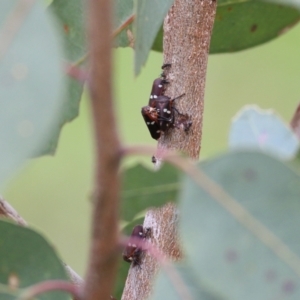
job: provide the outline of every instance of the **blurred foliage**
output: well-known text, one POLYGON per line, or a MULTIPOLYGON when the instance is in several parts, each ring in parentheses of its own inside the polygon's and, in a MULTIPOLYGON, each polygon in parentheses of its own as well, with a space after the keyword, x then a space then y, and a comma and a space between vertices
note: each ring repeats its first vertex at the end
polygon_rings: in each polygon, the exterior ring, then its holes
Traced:
MULTIPOLYGON (((63 264, 47 241, 41 235, 30 229, 16 225, 6 221, 0 220, 0 284, 0 300, 14 300, 18 294, 23 292, 27 287, 48 280, 68 280, 63 264)), ((54 291, 46 293, 34 298, 41 300, 66 300, 70 299, 66 293, 54 291)))
MULTIPOLYGON (((82 116, 70 125, 65 126, 55 158, 44 157, 32 162, 24 173, 9 185, 5 195, 27 221, 41 227, 63 254, 66 261, 83 275, 85 269, 88 242, 89 206, 88 202, 92 189, 92 178, 94 162, 92 149, 93 145, 89 109, 86 100, 82 105, 82 116), (66 236, 73 236, 69 240, 66 236)), ((291 116, 299 98, 299 88, 298 81, 292 79, 300 76, 297 44, 299 32, 297 29, 279 39, 262 47, 232 55, 218 55, 210 57, 208 74, 204 120, 204 134, 201 157, 210 156, 226 148, 227 142, 226 134, 232 117, 240 107, 246 103, 258 102, 261 106, 274 107, 287 119, 291 116)), ((120 134, 127 143, 140 142, 152 142, 140 114, 140 107, 144 105, 149 96, 152 80, 159 75, 162 58, 161 54, 151 54, 146 71, 138 79, 134 79, 131 71, 134 63, 129 58, 132 54, 130 49, 116 50, 116 87, 115 91, 120 134)), ((136 207, 130 207, 131 203, 126 203, 127 215, 126 219, 130 221, 138 212, 145 209, 148 200, 154 196, 141 194, 146 200, 141 207, 136 196, 131 198, 137 203, 136 207)), ((258 165, 265 170, 267 165, 273 173, 277 170, 279 165, 283 173, 278 175, 278 180, 283 180, 280 175, 285 176, 288 171, 282 163, 267 157, 258 165), (265 162, 272 160, 270 165, 265 162)), ((150 184, 150 173, 139 166, 132 169, 137 172, 130 177, 133 184, 135 179, 140 184, 150 184), (136 176, 139 172, 144 176, 136 176)), ((285 283, 284 279, 290 274, 278 261, 272 253, 271 259, 279 265, 278 273, 281 277, 275 284, 285 283)), ((177 174, 168 172, 172 184, 177 180, 177 174)), ((238 184, 238 179, 233 182, 227 172, 225 177, 231 185, 238 184)), ((259 243, 257 247, 259 253, 268 253, 259 243)), ((158 174, 155 178, 152 173, 151 178, 157 180, 156 185, 162 184, 158 174)), ((256 246, 258 241, 249 238, 249 232, 244 235, 256 246)), ((211 162, 212 169, 218 171, 220 167, 211 162)), ((53 4, 67 5, 65 3, 54 0, 53 4)), ((275 191, 276 206, 280 195, 275 191)), ((264 209, 263 213, 269 212, 271 204, 264 209)), ((297 193, 292 184, 291 193, 297 193)), ((244 233, 240 226, 235 230, 244 233)), ((68 32, 72 27, 62 27, 68 32)), ((171 199, 177 192, 172 191, 171 199)), ((240 271, 244 266, 237 265, 240 271)), ((69 16, 61 14, 62 19, 69 16)), ((223 210, 220 215, 225 218, 223 210)), ((75 111, 79 109, 75 103, 75 111)), ((162 203, 158 198, 157 204, 162 203)), ((146 158, 149 164, 150 158, 146 158)), ((238 168, 237 164, 231 164, 238 168)), ((210 212, 209 217, 214 215, 210 212)))

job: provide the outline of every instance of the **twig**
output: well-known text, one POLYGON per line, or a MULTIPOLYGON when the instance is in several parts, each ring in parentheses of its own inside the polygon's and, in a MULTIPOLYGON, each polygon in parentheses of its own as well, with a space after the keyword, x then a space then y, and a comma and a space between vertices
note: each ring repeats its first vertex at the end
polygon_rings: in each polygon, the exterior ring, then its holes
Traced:
POLYGON ((18 300, 29 300, 39 295, 50 291, 54 291, 59 290, 67 292, 74 296, 77 299, 81 299, 81 295, 80 291, 77 286, 67 281, 59 280, 47 280, 49 281, 44 281, 35 285, 33 285, 23 291, 17 299, 18 300))
POLYGON ((88 0, 87 5, 88 35, 90 59, 90 72, 89 87, 94 125, 95 138, 96 150, 95 148, 96 159, 95 192, 92 221, 91 245, 84 295, 84 300, 90 300, 109 299, 114 285, 116 274, 118 257, 115 250, 118 243, 119 227, 118 229, 119 206, 119 198, 120 182, 119 175, 120 147, 116 127, 112 97, 111 62, 112 40, 111 36, 112 28, 112 2, 109 0, 88 0))
POLYGON ((18 224, 22 226, 27 226, 27 223, 17 212, 9 203, 0 196, 0 215, 2 215, 14 221, 18 224))
POLYGON ((292 129, 300 140, 300 103, 299 103, 294 113, 292 120, 290 121, 290 125, 292 129))

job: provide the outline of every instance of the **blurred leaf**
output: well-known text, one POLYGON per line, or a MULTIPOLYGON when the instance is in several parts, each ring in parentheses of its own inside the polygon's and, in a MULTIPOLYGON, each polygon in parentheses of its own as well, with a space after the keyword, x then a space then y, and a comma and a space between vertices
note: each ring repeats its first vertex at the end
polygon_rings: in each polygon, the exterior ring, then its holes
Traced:
MULTIPOLYGON (((286 32, 300 20, 300 12, 297 10, 286 5, 285 0, 278 0, 282 5, 257 1, 247 0, 249 1, 231 0, 219 0, 215 20, 210 48, 210 54, 229 52, 233 52, 246 49, 266 42, 281 35, 286 32)), ((162 45, 163 31, 161 27, 151 49, 162 52, 162 45)), ((288 0, 290 2, 298 2, 300 1, 288 0)), ((270 2, 276 2, 276 0, 270 0, 270 2)))
POLYGON ((298 0, 259 0, 261 1, 269 3, 273 3, 289 6, 294 7, 298 9, 300 9, 300 1, 298 0))
POLYGON ((0 152, 1 162, 0 183, 28 158, 40 153, 49 139, 49 132, 57 123, 63 97, 63 71, 61 63, 61 51, 57 34, 52 18, 44 9, 43 5, 39 1, 32 4, 15 0, 6 0, 0 2, 0 26, 2 31, 1 40, 3 46, 8 40, 8 46, 0 56, 0 94, 1 98, 0 107, 0 135, 1 145, 0 152), (11 27, 12 21, 15 26, 11 27))
POLYGON ((160 52, 164 51, 163 50, 163 26, 161 26, 154 41, 152 46, 152 50, 160 52))
POLYGON ((299 275, 300 240, 298 236, 300 221, 299 215, 300 207, 300 176, 281 162, 262 153, 240 152, 234 152, 219 157, 200 165, 202 171, 225 190, 228 194, 247 210, 251 217, 243 214, 229 203, 226 210, 205 191, 188 178, 185 179, 181 201, 181 234, 188 264, 193 270, 197 280, 201 280, 205 285, 232 300, 288 299, 300 299, 299 275), (275 244, 273 236, 260 229, 258 221, 282 241, 275 244), (240 212, 240 219, 235 218, 229 211, 240 212), (280 243, 286 246, 284 251, 279 247, 280 243), (290 258, 289 250, 297 256, 290 258), (251 228, 252 233, 245 227, 245 223, 251 228), (251 219, 254 223, 255 227, 249 225, 251 219))
MULTIPOLYGON (((129 17, 133 15, 133 0, 115 0, 115 15, 114 28, 116 29, 120 27, 125 21, 129 19, 129 17)), ((132 33, 132 25, 131 25, 127 27, 115 38, 115 46, 120 47, 125 47, 129 46, 131 41, 128 38, 128 37, 126 33, 129 29, 132 33)))
POLYGON ((291 129, 287 127, 281 119, 271 110, 262 110, 256 106, 246 106, 237 114, 232 123, 229 138, 229 146, 233 149, 253 149, 262 150, 277 156, 282 159, 290 159, 295 156, 299 148, 299 142, 296 136, 291 129))
POLYGON ((141 165, 137 165, 137 166, 124 170, 123 175, 122 197, 121 208, 121 220, 130 221, 139 213, 150 207, 162 206, 164 204, 171 201, 175 201, 178 190, 180 187, 178 170, 169 165, 164 165, 159 171, 155 172, 148 169, 141 165))
MULTIPOLYGON (((43 281, 55 279, 68 280, 63 265, 53 249, 43 237, 34 231, 28 228, 19 226, 5 221, 0 221, 0 283, 4 285, 16 283, 16 288, 24 288, 43 281)), ((66 293, 60 292, 48 292, 34 299, 47 300, 58 300, 71 299, 66 293)), ((7 300, 14 299, 14 297, 4 292, 4 286, 0 285, 0 300, 7 300)), ((9 290, 13 293, 12 286, 9 290)))
POLYGON ((173 281, 171 279, 169 274, 168 274, 162 269, 157 277, 155 282, 153 296, 149 299, 156 300, 163 300, 167 299, 178 300, 187 299, 210 300, 221 300, 226 299, 220 295, 216 295, 216 293, 207 289, 207 287, 204 287, 203 283, 195 281, 196 277, 193 273, 192 269, 181 263, 182 264, 173 264, 173 266, 176 271, 176 276, 173 271, 172 277, 173 281), (179 276, 180 282, 178 279, 179 276))
MULTIPOLYGON (((84 56, 86 52, 85 37, 85 27, 83 5, 83 0, 77 0, 68 1, 64 0, 53 0, 52 4, 49 6, 50 10, 54 13, 59 21, 62 39, 64 44, 65 52, 64 56, 66 62, 71 65, 84 56)), ((78 116, 80 100, 83 92, 83 83, 66 75, 68 85, 67 90, 67 94, 65 97, 60 115, 60 119, 55 129, 51 140, 47 148, 45 148, 42 154, 52 154, 55 152, 60 132, 63 125, 78 116)))
POLYGON ((135 47, 135 73, 136 75, 140 72, 141 68, 145 63, 154 41, 158 31, 162 24, 163 20, 172 4, 174 0, 163 0, 165 1, 155 0, 150 1, 148 0, 136 0, 135 5, 135 11, 136 17, 134 25, 135 47))
POLYGON ((300 20, 300 13, 296 9, 286 6, 261 2, 259 1, 242 1, 236 0, 230 1, 226 0, 218 1, 218 5, 210 48, 210 53, 214 53, 233 52, 249 48, 266 42, 283 34, 297 22, 300 20))

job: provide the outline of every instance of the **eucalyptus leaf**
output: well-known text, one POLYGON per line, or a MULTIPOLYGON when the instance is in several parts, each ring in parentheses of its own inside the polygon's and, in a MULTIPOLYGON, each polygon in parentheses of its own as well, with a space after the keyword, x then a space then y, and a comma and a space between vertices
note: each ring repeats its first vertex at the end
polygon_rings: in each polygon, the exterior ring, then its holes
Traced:
POLYGON ((158 0, 135 0, 135 11, 136 17, 134 25, 135 47, 135 74, 139 73, 147 58, 152 46, 156 36, 163 22, 163 20, 172 4, 173 4, 174 0, 166 0, 162 1, 158 0))
POLYGON ((208 288, 224 295, 230 300, 251 299, 299 299, 300 295, 299 279, 300 275, 300 241, 298 234, 300 223, 299 215, 300 207, 300 190, 299 186, 300 178, 299 174, 280 161, 261 153, 260 152, 232 152, 211 160, 200 165, 199 168, 221 188, 229 195, 216 198, 217 188, 212 186, 202 189, 193 181, 189 178, 185 179, 182 194, 180 198, 181 224, 181 236, 185 250, 187 265, 192 268, 196 279, 204 283, 208 288))
POLYGON ((229 145, 231 149, 254 149, 261 150, 274 155, 282 159, 290 159, 296 156, 299 146, 299 142, 297 137, 289 127, 271 110, 263 110, 256 106, 252 105, 253 106, 245 106, 237 115, 232 122, 229 138, 229 145))
POLYGON ((150 299, 153 300, 163 300, 167 299, 178 300, 186 299, 209 300, 226 300, 222 295, 217 295, 215 291, 211 290, 204 286, 202 282, 196 280, 196 277, 193 273, 193 269, 188 267, 184 263, 176 264, 174 262, 172 269, 172 274, 167 273, 164 269, 161 270, 158 276, 155 281, 153 294, 150 299))
POLYGON ((177 169, 169 165, 165 165, 157 172, 152 171, 141 165, 136 166, 123 171, 123 177, 121 209, 121 219, 127 221, 131 222, 135 216, 144 211, 150 207, 154 207, 161 206, 166 203, 171 201, 175 201, 177 193, 180 187, 179 178, 179 173, 177 169))
MULTIPOLYGON (((219 0, 218 3, 214 26, 211 41, 210 50, 210 54, 233 52, 250 48, 267 42, 275 38, 279 37, 293 27, 300 19, 300 12, 295 7, 300 8, 299 0, 263 0, 259 1, 251 0, 242 1, 238 0, 219 0)), ((153 50, 162 52, 163 29, 161 27, 156 37, 152 47, 153 50)))
POLYGON ((18 167, 28 158, 41 153, 49 142, 51 133, 57 125, 64 95, 64 89, 63 68, 61 60, 62 53, 59 38, 53 18, 45 9, 44 5, 38 1, 33 3, 14 0, 5 0, 0 2, 0 26, 2 31, 1 40, 3 46, 7 40, 7 47, 2 49, 0 60, 0 138, 1 142, 0 153, 1 160, 0 184, 18 167), (13 21, 13 30, 9 30, 13 21))
MULTIPOLYGON (((44 238, 34 231, 28 228, 19 226, 6 221, 0 220, 0 300, 12 300, 23 289, 35 284, 48 280, 68 280, 65 270, 60 260, 54 250, 44 238)), ((48 292, 37 297, 34 299, 41 300, 68 300, 71 298, 66 293, 57 291, 53 292, 48 292)))
MULTIPOLYGON (((85 33, 84 4, 83 0, 74 0, 70 1, 62 0, 53 0, 52 4, 49 7, 50 11, 54 13, 58 20, 59 24, 60 32, 64 47, 64 59, 68 67, 70 67, 86 55, 87 50, 86 48, 85 33)), ((83 82, 71 77, 70 75, 66 75, 67 85, 67 93, 64 99, 62 108, 57 125, 53 132, 51 140, 47 146, 43 151, 42 154, 53 154, 56 149, 61 129, 63 125, 78 116, 80 100, 83 92, 83 82)), ((75 67, 80 68, 80 64, 75 67)))
POLYGON ((246 1, 232 0, 222 0, 218 2, 217 11, 210 48, 210 53, 220 53, 237 51, 249 48, 266 42, 280 36, 300 20, 300 12, 297 10, 288 6, 281 5, 250 0, 246 1))

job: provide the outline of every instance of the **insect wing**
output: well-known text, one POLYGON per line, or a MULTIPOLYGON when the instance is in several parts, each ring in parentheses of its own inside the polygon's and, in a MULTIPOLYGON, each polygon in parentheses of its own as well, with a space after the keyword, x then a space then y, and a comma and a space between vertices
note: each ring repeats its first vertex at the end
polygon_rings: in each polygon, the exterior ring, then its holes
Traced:
POLYGON ((149 106, 144 106, 141 111, 142 115, 150 133, 151 137, 156 140, 159 139, 160 135, 161 135, 160 126, 158 120, 158 115, 157 110, 149 106))
POLYGON ((149 100, 149 106, 154 107, 155 107, 155 100, 160 96, 164 94, 165 88, 165 84, 169 83, 163 78, 156 78, 153 83, 151 92, 149 100))
POLYGON ((172 106, 172 102, 170 98, 166 96, 159 96, 156 101, 156 106, 158 113, 158 118, 160 130, 164 132, 165 131, 169 128, 173 126, 174 122, 174 114, 172 106))
MULTIPOLYGON (((123 259, 126 261, 130 263, 133 262, 133 265, 135 265, 139 264, 140 256, 142 252, 142 249, 136 245, 134 241, 129 241, 123 252, 123 259)), ((136 239, 144 239, 145 237, 143 230, 143 226, 141 225, 136 225, 133 230, 131 236, 132 237, 133 237, 136 239)))

